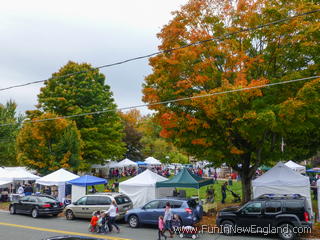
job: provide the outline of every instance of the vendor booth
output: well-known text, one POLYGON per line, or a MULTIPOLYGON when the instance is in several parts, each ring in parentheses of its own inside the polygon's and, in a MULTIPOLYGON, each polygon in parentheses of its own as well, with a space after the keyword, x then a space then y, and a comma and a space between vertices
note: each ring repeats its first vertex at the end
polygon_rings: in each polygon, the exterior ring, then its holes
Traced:
POLYGON ((312 211, 312 205, 311 198, 310 185, 309 178, 304 176, 288 167, 284 163, 280 162, 275 166, 265 173, 256 179, 252 181, 253 193, 253 197, 256 198, 264 194, 299 194, 306 197, 310 207, 310 211, 312 211))
POLYGON ((284 164, 286 165, 286 166, 297 172, 302 173, 306 173, 306 167, 298 164, 290 160, 284 164))
POLYGON ((63 201, 65 197, 65 190, 66 182, 78 178, 79 176, 68 171, 64 169, 60 169, 56 171, 43 177, 36 180, 36 183, 46 186, 58 186, 58 200, 62 202, 64 202, 63 201))
POLYGON ((156 185, 157 188, 169 187, 180 188, 194 188, 198 189, 198 197, 200 197, 199 189, 204 186, 208 185, 213 184, 213 179, 205 179, 195 175, 188 169, 187 168, 183 168, 177 175, 170 179, 162 182, 157 182, 156 185))
POLYGON ((144 162, 148 165, 159 166, 161 165, 161 162, 158 160, 152 157, 147 157, 149 158, 146 158, 144 162))
POLYGON ((133 203, 134 207, 141 207, 146 203, 157 198, 171 196, 174 189, 170 186, 162 189, 157 189, 155 185, 159 182, 167 180, 167 178, 161 176, 147 169, 143 172, 136 176, 123 182, 120 182, 119 187, 119 192, 123 193, 130 197, 133 203))
POLYGON ((123 167, 130 168, 130 167, 133 168, 131 167, 137 168, 138 166, 139 165, 135 162, 131 160, 126 158, 126 159, 123 160, 118 163, 118 166, 121 168, 125 168, 123 167))
POLYGON ((77 178, 67 182, 71 184, 72 184, 72 195, 71 193, 72 198, 72 202, 74 202, 78 200, 81 197, 87 194, 87 186, 91 186, 96 185, 103 184, 107 183, 107 180, 102 178, 99 178, 94 176, 86 175, 85 175, 78 178, 77 178))

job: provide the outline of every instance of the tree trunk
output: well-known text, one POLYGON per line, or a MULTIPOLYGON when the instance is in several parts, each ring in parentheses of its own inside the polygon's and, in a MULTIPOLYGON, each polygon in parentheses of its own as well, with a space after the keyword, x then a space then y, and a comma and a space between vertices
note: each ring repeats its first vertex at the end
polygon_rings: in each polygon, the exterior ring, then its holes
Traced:
POLYGON ((252 180, 252 176, 250 176, 249 171, 241 171, 240 173, 242 185, 242 202, 245 203, 251 200, 252 194, 251 186, 252 180))

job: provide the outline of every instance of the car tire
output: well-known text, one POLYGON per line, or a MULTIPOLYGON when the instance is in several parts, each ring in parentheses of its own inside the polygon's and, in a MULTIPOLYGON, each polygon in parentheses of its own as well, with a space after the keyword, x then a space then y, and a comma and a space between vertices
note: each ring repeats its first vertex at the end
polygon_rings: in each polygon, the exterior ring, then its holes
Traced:
POLYGON ((293 230, 293 226, 290 224, 282 224, 278 227, 280 228, 280 232, 278 232, 279 237, 284 240, 291 240, 296 239, 296 235, 293 230))
POLYGON ((37 208, 33 208, 35 209, 32 209, 31 215, 34 219, 35 218, 39 217, 39 212, 37 208))
POLYGON ((233 236, 235 233, 234 228, 235 226, 233 222, 228 220, 226 220, 222 222, 221 226, 221 230, 224 235, 229 236, 233 236))
POLYGON ((184 238, 184 234, 182 233, 180 233, 179 236, 180 238, 184 238))
POLYGON ((128 222, 130 227, 133 228, 138 228, 139 226, 139 220, 137 216, 135 215, 131 215, 130 217, 129 215, 128 222))
POLYGON ((12 215, 16 214, 16 210, 14 206, 15 205, 11 205, 9 208, 9 211, 11 215, 12 215))
POLYGON ((72 211, 73 210, 68 209, 70 210, 67 210, 65 215, 67 220, 73 220, 75 217, 72 211))

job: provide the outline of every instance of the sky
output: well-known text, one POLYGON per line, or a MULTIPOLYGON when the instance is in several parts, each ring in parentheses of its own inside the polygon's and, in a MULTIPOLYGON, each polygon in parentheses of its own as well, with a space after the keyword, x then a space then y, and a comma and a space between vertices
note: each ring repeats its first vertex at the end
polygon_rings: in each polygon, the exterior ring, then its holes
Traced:
MULTIPOLYGON (((70 60, 81 63, 86 62, 95 67, 151 53, 157 51, 157 47, 160 43, 156 36, 163 26, 169 22, 172 17, 171 12, 179 9, 188 0, 119 0, 115 1, 97 0, 86 1, 80 0, 57 0, 53 1, 33 0, 24 1, 23 0, 3 1, 0 10, 0 50, 1 54, 0 61, 0 88, 49 78, 51 74, 57 71, 70 60)), ((106 75, 106 82, 111 88, 114 94, 115 101, 118 107, 124 107, 142 104, 142 84, 145 77, 152 72, 147 59, 144 59, 133 62, 100 70, 106 75)), ((18 104, 17 113, 23 113, 27 110, 35 109, 37 102, 37 96, 43 83, 32 85, 0 92, 0 103, 4 104, 7 100, 13 100, 18 104)), ((141 113, 148 113, 147 108, 141 108, 141 113)))

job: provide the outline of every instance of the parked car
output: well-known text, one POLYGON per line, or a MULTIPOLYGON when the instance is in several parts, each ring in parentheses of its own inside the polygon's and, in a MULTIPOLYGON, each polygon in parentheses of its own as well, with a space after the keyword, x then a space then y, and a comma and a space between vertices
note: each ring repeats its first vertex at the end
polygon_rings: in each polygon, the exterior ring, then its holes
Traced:
POLYGON ((169 198, 157 199, 149 202, 142 207, 133 209, 128 211, 125 216, 125 221, 128 222, 130 227, 135 228, 139 227, 142 224, 148 224, 157 225, 159 216, 164 214, 165 207, 167 202, 169 202, 171 206, 173 214, 177 214, 180 218, 183 225, 192 225, 200 221, 203 215, 203 209, 201 205, 197 204, 196 199, 178 198, 171 197, 173 198, 169 198))
MULTIPOLYGON (((310 231, 312 227, 312 223, 310 218, 311 214, 311 209, 306 198, 298 194, 288 195, 265 194, 247 203, 241 207, 233 207, 224 209, 217 214, 216 224, 221 227, 222 230, 225 235, 233 235, 238 232, 236 231, 237 227, 250 229, 251 233, 256 233, 263 229, 270 231, 266 233, 278 233, 280 238, 288 240, 294 239, 300 231, 306 230, 310 231)), ((265 232, 259 232, 265 234, 265 232)))
POLYGON ((123 219, 126 211, 132 209, 133 205, 131 199, 127 196, 121 193, 113 193, 97 193, 83 196, 75 202, 65 207, 65 215, 68 220, 71 220, 75 218, 91 218, 93 212, 98 211, 104 211, 108 210, 113 200, 115 200, 117 204, 118 208, 118 215, 117 219, 123 219))
POLYGON ((50 215, 57 216, 59 213, 63 212, 63 204, 57 200, 49 196, 43 195, 30 195, 32 196, 27 196, 20 198, 20 199, 13 202, 9 205, 9 210, 10 214, 14 214, 18 213, 25 214, 31 214, 32 218, 36 218, 40 215, 50 215))

